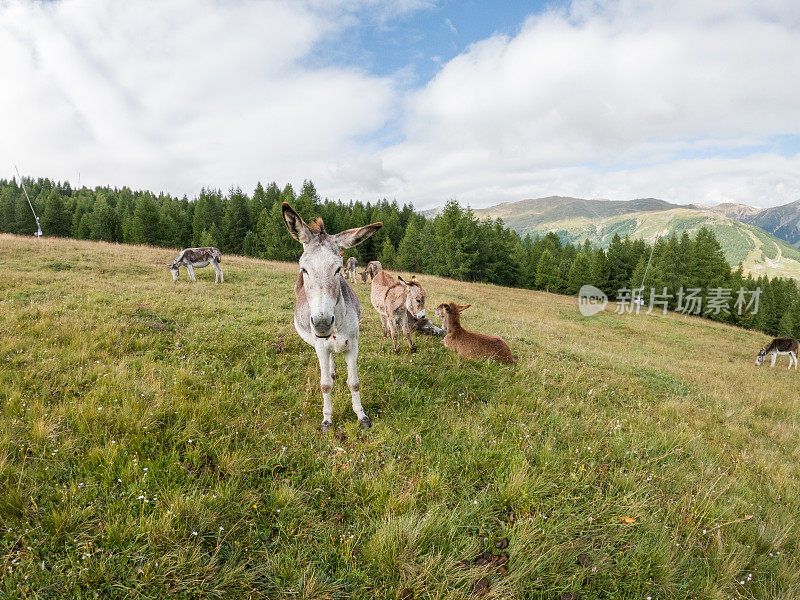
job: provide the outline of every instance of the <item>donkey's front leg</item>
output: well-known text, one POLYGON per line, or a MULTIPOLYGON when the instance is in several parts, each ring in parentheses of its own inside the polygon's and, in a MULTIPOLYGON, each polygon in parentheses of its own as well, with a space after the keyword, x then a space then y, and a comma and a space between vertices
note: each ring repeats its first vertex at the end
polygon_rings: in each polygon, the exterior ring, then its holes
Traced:
POLYGON ((329 431, 332 426, 332 406, 331 393, 333 382, 330 371, 331 357, 331 352, 323 344, 319 343, 315 348, 318 357, 321 375, 320 382, 323 395, 323 419, 321 428, 323 432, 329 431))
POLYGON ((358 343, 357 338, 352 340, 349 348, 345 353, 345 359, 348 371, 347 384, 351 392, 353 409, 357 416, 362 429, 371 428, 371 422, 369 418, 365 413, 362 406, 360 396, 360 386, 357 369, 358 343))
POLYGON ((399 334, 397 330, 396 323, 393 315, 389 314, 386 319, 389 332, 392 341, 393 347, 393 351, 396 355, 399 352, 397 344, 397 338, 399 334))
POLYGON ((383 313, 379 313, 381 320, 383 336, 385 338, 387 337, 388 333, 387 317, 383 313))
POLYGON ((411 337, 411 330, 407 318, 403 318, 401 324, 403 333, 407 340, 409 347, 410 352, 416 352, 416 348, 411 337))

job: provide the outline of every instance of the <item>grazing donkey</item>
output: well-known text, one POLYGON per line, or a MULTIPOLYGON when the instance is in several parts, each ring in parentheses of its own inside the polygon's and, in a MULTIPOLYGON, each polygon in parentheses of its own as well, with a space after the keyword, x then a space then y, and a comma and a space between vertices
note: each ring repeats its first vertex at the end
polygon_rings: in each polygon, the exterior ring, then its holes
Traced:
POLYGON ((357 276, 358 260, 354 257, 350 257, 346 262, 344 268, 344 276, 348 281, 352 281, 353 283, 357 283, 357 276))
POLYGON ((221 253, 219 249, 215 247, 201 247, 199 248, 189 248, 182 250, 173 262, 170 268, 173 276, 173 281, 177 282, 179 277, 179 267, 184 266, 188 273, 191 281, 196 281, 194 269, 204 267, 210 264, 215 272, 215 283, 224 282, 224 278, 222 270, 220 266, 221 258, 221 253))
POLYGON ((394 352, 398 353, 397 336, 398 325, 408 342, 409 348, 413 353, 416 349, 410 335, 411 330, 408 318, 408 314, 419 320, 425 319, 425 305, 426 293, 414 276, 407 282, 400 277, 396 280, 386 271, 381 270, 373 277, 371 291, 371 302, 381 318, 384 338, 388 332, 391 336, 394 352))
POLYGON ((474 359, 490 358, 507 363, 513 362, 515 358, 512 354, 510 349, 504 340, 498 336, 480 334, 466 330, 461 326, 459 314, 472 305, 462 306, 452 303, 441 304, 436 308, 435 315, 443 318, 444 329, 447 333, 442 342, 448 349, 456 351, 465 358, 474 359))
POLYGON ((360 273, 363 282, 367 282, 367 277, 369 276, 371 280, 380 272, 382 271, 382 264, 378 261, 370 261, 364 271, 360 273))
POLYGON ((372 425, 361 404, 357 365, 359 326, 361 310, 359 299, 342 275, 343 263, 339 250, 352 247, 362 242, 382 227, 380 222, 344 231, 334 235, 326 233, 322 219, 308 226, 287 203, 282 203, 282 213, 286 226, 293 238, 303 245, 303 253, 299 260, 300 272, 295 286, 296 304, 294 316, 295 329, 304 341, 315 348, 321 370, 321 387, 323 395, 323 413, 322 430, 326 433, 332 426, 332 409, 331 392, 335 370, 333 353, 344 352, 348 372, 347 383, 351 392, 352 406, 362 428, 368 428, 372 425))
POLYGON ((797 340, 790 338, 776 338, 771 342, 760 350, 755 361, 755 366, 760 366, 764 362, 767 355, 771 355, 771 367, 774 367, 778 355, 789 355, 789 370, 794 366, 797 371, 798 359, 798 349, 800 344, 797 340))

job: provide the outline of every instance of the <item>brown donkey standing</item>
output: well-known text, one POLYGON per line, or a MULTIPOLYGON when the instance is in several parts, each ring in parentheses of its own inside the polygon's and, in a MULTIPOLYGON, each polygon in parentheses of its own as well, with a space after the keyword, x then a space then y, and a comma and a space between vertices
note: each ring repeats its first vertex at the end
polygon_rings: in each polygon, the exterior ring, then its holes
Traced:
POLYGON ((448 349, 456 351, 465 358, 474 359, 491 358, 508 364, 515 360, 509 347, 503 339, 496 335, 486 335, 466 330, 461 326, 459 314, 472 305, 462 306, 452 303, 442 304, 437 307, 435 315, 443 318, 443 327, 447 333, 442 342, 448 349))
POLYGON ((425 319, 425 304, 426 292, 413 276, 408 283, 399 276, 397 280, 385 271, 381 270, 374 276, 371 286, 371 302, 381 318, 384 337, 390 333, 394 352, 398 353, 397 334, 398 325, 408 342, 409 348, 413 353, 416 349, 410 335, 411 330, 408 318, 408 312, 416 319, 425 319))
POLYGON ((379 230, 383 223, 376 223, 330 235, 326 233, 321 218, 309 227, 287 203, 282 204, 282 213, 286 226, 293 238, 303 244, 303 253, 299 260, 300 272, 295 286, 296 304, 293 324, 301 338, 315 349, 320 365, 323 406, 322 431, 328 431, 332 426, 332 406, 331 393, 335 368, 333 357, 334 353, 344 352, 348 373, 347 382, 352 398, 352 406, 362 428, 372 427, 370 420, 363 410, 360 398, 360 387, 357 369, 358 341, 361 310, 359 299, 342 275, 343 262, 340 250, 357 245, 379 230))

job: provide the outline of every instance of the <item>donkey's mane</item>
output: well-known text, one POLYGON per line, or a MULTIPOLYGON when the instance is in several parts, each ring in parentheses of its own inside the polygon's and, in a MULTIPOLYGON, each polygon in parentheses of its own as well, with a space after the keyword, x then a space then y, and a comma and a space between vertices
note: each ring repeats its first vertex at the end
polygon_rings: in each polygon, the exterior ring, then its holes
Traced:
POLYGON ((326 233, 324 223, 322 218, 318 217, 314 222, 307 224, 312 233, 317 234, 322 234, 326 233))

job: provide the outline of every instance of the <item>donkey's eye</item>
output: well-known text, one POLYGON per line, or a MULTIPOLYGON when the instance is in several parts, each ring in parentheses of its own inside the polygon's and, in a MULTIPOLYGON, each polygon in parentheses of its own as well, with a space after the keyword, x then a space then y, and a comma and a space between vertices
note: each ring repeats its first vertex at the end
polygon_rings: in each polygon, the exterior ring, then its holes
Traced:
POLYGON ((338 267, 335 273, 335 275, 337 275, 341 272, 342 268, 341 266, 339 267, 338 267))
POLYGON ((302 273, 300 274, 306 275, 308 274, 306 270, 307 269, 301 268, 300 272, 302 273))

